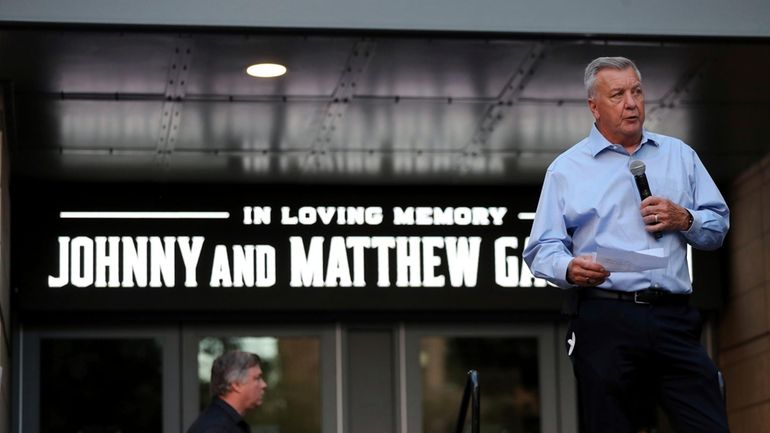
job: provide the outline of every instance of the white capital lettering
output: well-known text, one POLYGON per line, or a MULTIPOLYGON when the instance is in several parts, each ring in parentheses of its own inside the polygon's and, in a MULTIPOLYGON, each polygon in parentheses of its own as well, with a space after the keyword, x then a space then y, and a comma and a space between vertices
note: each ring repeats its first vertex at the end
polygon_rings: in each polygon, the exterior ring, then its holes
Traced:
POLYGON ((190 238, 186 236, 181 236, 177 238, 178 246, 182 257, 185 268, 185 287, 197 287, 197 279, 196 275, 197 265, 204 241, 204 237, 196 236, 192 238, 192 247, 190 244, 190 238))
POLYGON ((48 275, 48 287, 54 288, 63 287, 69 283, 69 250, 70 238, 66 236, 58 237, 59 249, 59 275, 56 277, 48 275))
POLYGON ((477 283, 477 278, 481 237, 445 237, 447 259, 447 263, 450 279, 450 284, 454 287, 475 287, 477 283))
POLYGON ((500 237, 494 241, 495 261, 495 283, 502 287, 517 287, 519 283, 519 264, 518 257, 507 255, 507 249, 518 249, 518 239, 515 237, 500 237))
POLYGON ((291 273, 290 286, 295 287, 307 287, 311 286, 318 287, 323 287, 323 249, 324 237, 312 237, 308 252, 305 252, 304 244, 301 237, 290 237, 291 254, 291 273))

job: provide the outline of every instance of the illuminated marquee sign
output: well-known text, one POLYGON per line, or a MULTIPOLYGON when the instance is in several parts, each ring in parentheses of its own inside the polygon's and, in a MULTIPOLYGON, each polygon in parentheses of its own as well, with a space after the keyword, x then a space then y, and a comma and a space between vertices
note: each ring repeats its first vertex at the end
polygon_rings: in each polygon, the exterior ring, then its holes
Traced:
MULTIPOLYGON (((540 191, 538 186, 360 185, 106 184, 26 183, 23 190, 12 190, 11 282, 18 307, 22 313, 121 311, 239 314, 292 312, 334 314, 413 312, 506 312, 558 311, 562 293, 533 276, 522 259, 540 191)), ((719 306, 718 265, 719 256, 699 257, 698 294, 709 296, 707 305, 719 306)))
POLYGON ((148 212, 144 211, 60 211, 60 221, 92 221, 113 228, 94 235, 74 233, 56 236, 57 266, 47 274, 47 287, 108 288, 159 287, 277 287, 478 287, 480 271, 491 274, 493 284, 503 288, 545 286, 545 282, 533 277, 520 257, 527 238, 516 233, 505 233, 509 220, 530 221, 531 214, 512 212, 507 206, 266 206, 239 206, 239 212, 217 211, 148 212), (119 235, 119 228, 137 221, 175 223, 184 228, 183 233, 171 235, 119 235), (223 235, 233 230, 246 238, 261 238, 267 242, 222 242, 223 235))

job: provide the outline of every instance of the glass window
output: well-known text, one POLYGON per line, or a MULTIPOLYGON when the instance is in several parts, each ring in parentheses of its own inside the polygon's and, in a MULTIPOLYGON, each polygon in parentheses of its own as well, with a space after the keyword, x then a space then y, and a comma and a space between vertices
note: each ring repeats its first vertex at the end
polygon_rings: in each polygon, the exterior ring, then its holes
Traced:
MULTIPOLYGON (((482 396, 480 420, 481 433, 540 433, 540 410, 538 346, 537 338, 504 338, 427 336, 420 339, 419 359, 422 375, 422 432, 427 433, 450 433, 455 431, 459 407, 469 370, 473 369, 479 371, 479 386, 482 396)), ((465 427, 469 428, 470 414, 465 427)))
POLYGON ((277 433, 281 432, 304 433, 317 433, 321 431, 321 393, 320 340, 316 337, 285 336, 275 337, 209 337, 201 338, 198 342, 198 357, 199 410, 203 410, 210 402, 209 389, 211 366, 215 358, 226 351, 236 349, 256 353, 262 360, 262 370, 268 386, 263 405, 256 410, 249 412, 245 418, 253 433, 277 433))
MULTIPOLYGON (((409 433, 449 433, 455 431, 468 370, 478 371, 481 400, 480 428, 482 433, 552 432, 575 433, 573 411, 574 400, 570 395, 575 392, 571 382, 563 380, 571 370, 568 359, 564 363, 555 351, 561 345, 556 343, 557 327, 539 324, 505 324, 458 323, 450 326, 418 325, 405 326, 402 331, 403 347, 400 382, 403 389, 401 397, 404 402, 401 413, 404 425, 409 433)), ((471 416, 470 409, 466 417, 465 431, 470 431, 471 416)))
POLYGON ((43 433, 75 432, 88 433, 143 433, 163 431, 162 400, 162 350, 160 342, 154 339, 51 339, 43 338, 40 343, 40 402, 39 431, 43 433))

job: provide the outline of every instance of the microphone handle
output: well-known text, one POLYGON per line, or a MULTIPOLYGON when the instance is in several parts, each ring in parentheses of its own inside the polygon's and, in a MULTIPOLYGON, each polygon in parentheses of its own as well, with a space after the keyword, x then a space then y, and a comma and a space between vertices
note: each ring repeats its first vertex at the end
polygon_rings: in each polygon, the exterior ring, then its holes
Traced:
MULTIPOLYGON (((645 173, 634 177, 640 195, 641 201, 648 197, 652 196, 647 179, 645 173)), ((653 235, 656 240, 662 238, 662 232, 654 232, 653 235)))
POLYGON ((652 196, 647 179, 645 173, 634 177, 640 195, 641 201, 648 197, 652 196))

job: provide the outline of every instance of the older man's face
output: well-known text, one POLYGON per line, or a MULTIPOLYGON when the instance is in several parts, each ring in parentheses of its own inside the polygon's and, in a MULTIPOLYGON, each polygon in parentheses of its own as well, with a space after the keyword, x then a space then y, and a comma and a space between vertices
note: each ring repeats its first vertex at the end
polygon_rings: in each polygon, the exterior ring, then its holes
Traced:
POLYGON ((241 401, 244 408, 248 410, 256 408, 262 404, 263 398, 267 385, 263 377, 261 368, 258 366, 250 368, 244 381, 236 385, 242 399, 241 401))
POLYGON ((640 143, 645 114, 644 107, 644 97, 641 83, 632 68, 621 70, 607 68, 599 71, 596 75, 595 92, 593 96, 589 98, 588 104, 593 114, 598 129, 610 142, 632 148, 640 143))

